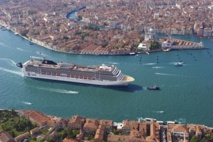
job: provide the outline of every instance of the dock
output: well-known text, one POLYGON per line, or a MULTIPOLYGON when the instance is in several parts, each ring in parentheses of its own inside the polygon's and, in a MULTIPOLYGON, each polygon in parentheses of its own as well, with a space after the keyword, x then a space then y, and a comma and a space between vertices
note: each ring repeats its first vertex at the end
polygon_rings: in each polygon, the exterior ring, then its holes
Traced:
POLYGON ((199 43, 188 41, 177 39, 173 39, 173 45, 172 43, 171 49, 175 50, 190 49, 203 49, 204 47, 202 42, 199 43))

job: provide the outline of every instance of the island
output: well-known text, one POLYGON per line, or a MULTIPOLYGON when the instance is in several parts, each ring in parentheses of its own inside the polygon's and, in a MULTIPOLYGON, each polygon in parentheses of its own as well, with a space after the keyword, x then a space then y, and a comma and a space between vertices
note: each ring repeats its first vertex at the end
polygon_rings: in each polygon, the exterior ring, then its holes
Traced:
POLYGON ((108 120, 91 118, 87 118, 77 115, 73 116, 70 118, 62 118, 45 114, 38 111, 32 110, 0 110, 0 141, 5 142, 44 142, 42 141, 51 142, 137 142, 176 142, 180 141, 187 142, 208 142, 212 141, 213 137, 213 128, 204 125, 194 124, 182 124, 175 121, 159 121, 153 118, 138 118, 138 120, 124 120, 121 122, 115 122, 112 120, 108 120))
POLYGON ((185 41, 181 41, 174 39, 159 39, 148 42, 142 33, 149 31, 149 29, 154 29, 156 33, 166 35, 170 34, 193 35, 208 37, 212 37, 213 34, 212 29, 212 12, 213 8, 211 0, 205 0, 205 2, 198 2, 195 0, 185 1, 165 0, 153 1, 146 0, 142 1, 138 0, 132 1, 127 1, 123 0, 113 1, 108 0, 98 3, 94 0, 89 0, 85 2, 70 0, 59 1, 55 0, 37 0, 36 2, 29 0, 2 0, 0 3, 0 25, 5 28, 12 31, 17 35, 19 35, 33 43, 34 43, 52 50, 72 54, 110 55, 132 55, 136 53, 140 53, 156 51, 168 51, 172 49, 201 49, 202 44, 185 41), (140 46, 145 40, 146 50, 145 50, 140 46), (167 45, 173 45, 173 47, 167 50, 167 45), (70 16, 71 14, 75 16, 70 16))

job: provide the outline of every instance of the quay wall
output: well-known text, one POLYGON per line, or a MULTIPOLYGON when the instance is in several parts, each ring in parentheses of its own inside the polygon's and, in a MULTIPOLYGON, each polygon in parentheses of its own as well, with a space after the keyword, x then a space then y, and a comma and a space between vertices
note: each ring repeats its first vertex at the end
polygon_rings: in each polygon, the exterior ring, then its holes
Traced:
POLYGON ((186 46, 183 45, 179 46, 171 46, 171 49, 176 50, 189 49, 204 49, 204 47, 200 45, 190 46, 186 46))

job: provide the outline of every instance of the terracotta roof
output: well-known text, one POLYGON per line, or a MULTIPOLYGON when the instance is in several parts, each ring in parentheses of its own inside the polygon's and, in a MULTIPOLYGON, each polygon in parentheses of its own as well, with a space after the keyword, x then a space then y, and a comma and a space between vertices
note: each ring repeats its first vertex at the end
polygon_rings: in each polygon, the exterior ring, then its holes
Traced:
POLYGON ((48 121, 51 121, 51 119, 46 115, 40 112, 32 110, 26 110, 25 112, 24 110, 24 115, 27 119, 28 118, 35 123, 41 126, 47 124, 48 121))
POLYGON ((63 138, 63 142, 78 142, 75 140, 69 139, 65 138, 64 140, 63 138))
POLYGON ((113 125, 113 121, 111 120, 101 120, 99 121, 100 125, 103 125, 112 127, 113 125))
POLYGON ((123 135, 115 135, 109 134, 107 138, 107 142, 129 142, 130 139, 129 136, 123 135))
POLYGON ((16 142, 17 141, 21 141, 26 138, 30 136, 30 133, 28 132, 25 133, 20 135, 14 138, 16 142))
POLYGON ((190 133, 189 132, 186 125, 178 124, 176 124, 172 129, 172 131, 178 132, 182 132, 186 134, 190 133))
POLYGON ((4 131, 0 131, 0 142, 15 142, 13 138, 8 132, 4 131))
POLYGON ((86 119, 78 115, 75 116, 73 116, 69 121, 69 123, 82 123, 82 120, 86 119))
POLYGON ((98 128, 99 122, 98 120, 89 118, 86 118, 86 122, 83 127, 85 129, 91 129, 96 130, 98 128))
POLYGON ((102 140, 104 135, 105 127, 104 125, 99 125, 98 129, 97 129, 95 134, 94 139, 98 140, 102 140))

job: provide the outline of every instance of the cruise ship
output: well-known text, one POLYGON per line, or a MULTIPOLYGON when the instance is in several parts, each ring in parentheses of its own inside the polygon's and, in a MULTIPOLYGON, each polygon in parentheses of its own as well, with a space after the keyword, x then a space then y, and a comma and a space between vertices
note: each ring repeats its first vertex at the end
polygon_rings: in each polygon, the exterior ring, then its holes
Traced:
POLYGON ((22 69, 23 76, 32 78, 43 79, 61 81, 88 84, 106 86, 122 86, 127 85, 135 80, 134 79, 134 78, 130 76, 122 74, 121 71, 116 66, 112 65, 105 65, 105 64, 94 66, 88 66, 78 65, 71 63, 65 63, 63 62, 57 63, 51 60, 43 58, 37 57, 31 57, 31 59, 22 64, 23 63, 17 63, 16 65, 22 69))

